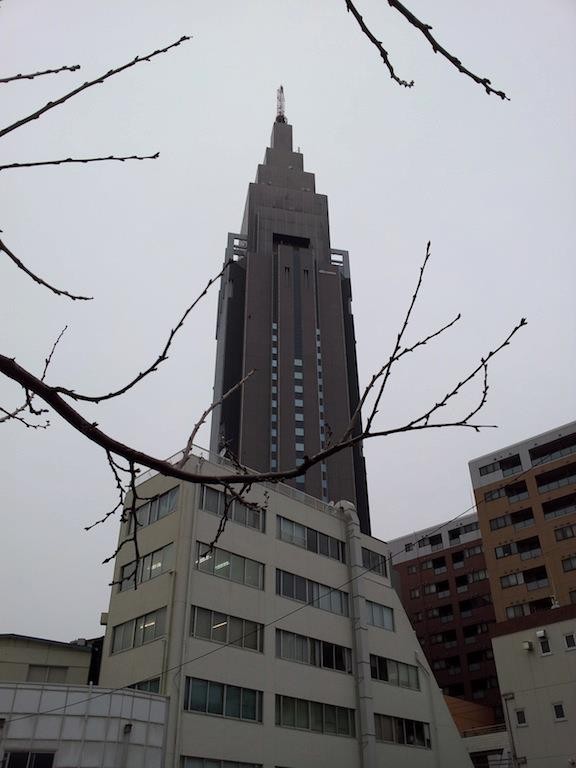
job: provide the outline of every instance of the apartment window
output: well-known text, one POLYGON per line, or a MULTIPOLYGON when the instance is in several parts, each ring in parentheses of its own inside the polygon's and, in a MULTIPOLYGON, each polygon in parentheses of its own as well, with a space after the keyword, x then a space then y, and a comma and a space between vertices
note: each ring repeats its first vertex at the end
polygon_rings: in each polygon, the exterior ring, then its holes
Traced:
POLYGON ((275 700, 275 722, 277 726, 308 730, 320 733, 355 737, 355 710, 326 704, 318 702, 294 698, 277 694, 275 700))
POLYGON ((182 760, 181 768, 262 768, 261 764, 241 762, 237 761, 220 760, 211 758, 183 757, 182 760))
POLYGON ((423 620, 423 613, 420 611, 413 614, 413 623, 417 623, 423 620))
POLYGON ((344 542, 313 529, 300 524, 278 515, 277 518, 277 538, 305 549, 311 552, 335 559, 345 563, 346 561, 346 550, 344 542))
POLYGON ((526 483, 523 481, 512 484, 506 487, 505 492, 509 502, 512 503, 526 499, 529 495, 527 489, 526 483))
POLYGON ((430 728, 428 723, 403 718, 399 718, 380 714, 374 714, 376 741, 389 742, 409 746, 416 746, 431 749, 430 728))
POLYGON ((264 590, 264 565, 257 561, 230 552, 226 550, 215 547, 211 549, 208 545, 197 542, 197 558, 195 563, 197 570, 225 579, 264 590))
POLYGON ((484 500, 487 502, 496 500, 505 496, 506 494, 505 488, 501 488, 495 489, 484 493, 484 500))
MULTIPOLYGON (((176 487, 154 498, 137 508, 136 512, 136 516, 138 527, 144 527, 150 525, 168 515, 175 510, 177 502, 179 488, 176 487)), ((124 515, 128 517, 129 534, 132 530, 133 526, 133 518, 128 507, 124 511, 124 515)))
POLYGON ((341 615, 348 616, 348 597, 347 593, 282 570, 276 568, 276 594, 309 604, 314 607, 341 615))
POLYGON ((506 609, 506 615, 508 619, 516 618, 521 617, 529 613, 529 609, 528 605, 524 604, 520 604, 518 605, 508 606, 506 609))
POLYGON ((304 443, 298 442, 296 442, 295 445, 295 451, 298 452, 304 452, 305 448, 304 443))
POLYGON ((299 371, 294 371, 294 379, 297 380, 302 380, 303 378, 303 373, 299 371))
POLYGON ((394 631, 395 627, 393 609, 391 608, 372 601, 366 600, 366 604, 368 613, 368 623, 374 626, 385 629, 389 631, 394 631))
POLYGON ((495 549, 495 554, 497 559, 499 559, 517 554, 517 547, 515 542, 511 542, 497 547, 495 549))
POLYGON ((128 686, 129 688, 145 692, 154 693, 160 693, 160 677, 154 678, 138 682, 128 686))
POLYGON ((413 550, 413 544, 411 543, 407 543, 404 548, 405 550, 405 552, 409 552, 413 550))
POLYGON ((549 501, 543 502, 542 506, 545 519, 550 519, 576 513, 576 493, 572 493, 549 501))
MULTIPOLYGON (((202 484, 201 489, 201 499, 200 506, 203 510, 222 517, 226 509, 226 504, 228 504, 228 518, 234 522, 247 527, 263 532, 265 531, 265 510, 254 504, 246 504, 237 500, 232 500, 224 494, 226 493, 202 484)), ((274 451, 277 447, 273 444, 274 451)))
POLYGON ((425 560, 427 561, 423 561, 420 565, 421 570, 425 570, 432 569, 433 565, 433 561, 431 560, 425 560))
POLYGON ((54 759, 55 753, 43 752, 7 751, 4 758, 6 762, 5 764, 6 768, 52 768, 54 759))
POLYGON ((119 587, 119 591, 123 591, 135 588, 136 585, 153 579, 171 569, 173 565, 173 544, 171 543, 144 556, 137 562, 133 561, 123 566, 121 570, 119 587))
POLYGON ((410 590, 410 597, 411 599, 415 599, 420 597, 420 588, 417 587, 410 590))
POLYGON ((540 493, 544 493, 572 484, 576 482, 576 463, 573 463, 544 473, 536 477, 536 483, 540 493))
POLYGON ((565 572, 576 570, 576 556, 572 556, 562 560, 562 567, 565 572))
POLYGON ((342 671, 351 674, 352 670, 352 654, 351 649, 340 645, 282 630, 276 629, 276 657, 327 669, 342 671))
POLYGON ((542 637, 538 639, 540 650, 541 655, 551 655, 551 648, 550 643, 547 637, 542 637))
POLYGON ((576 537, 576 525, 567 525, 554 530, 556 540, 561 541, 567 539, 576 537))
POLYGON ((419 539, 417 543, 418 547, 421 548, 425 547, 425 546, 429 545, 429 541, 427 537, 422 537, 424 538, 419 539))
POLYGON ((29 665, 28 668, 26 682, 47 683, 65 683, 67 680, 68 666, 36 665, 29 665))
POLYGON ((304 435, 304 428, 298 427, 296 427, 295 430, 295 436, 298 437, 303 437, 304 435))
POLYGON ((396 686, 410 688, 416 691, 420 689, 418 670, 416 666, 372 654, 370 656, 371 676, 373 679, 389 683, 396 686))
POLYGON ((294 417, 296 422, 303 422, 304 420, 304 415, 301 413, 295 413, 294 417))
POLYGON ((137 618, 123 623, 113 628, 112 649, 111 653, 114 653, 140 646, 153 641, 165 635, 166 607, 150 612, 137 618))
POLYGON ((576 648, 576 634, 574 633, 569 633, 564 636, 566 647, 566 648, 570 650, 576 648))
POLYGON ((563 703, 555 703, 553 705, 554 719, 557 721, 565 720, 566 718, 564 707, 563 703))
POLYGON ((362 547, 362 559, 363 567, 384 577, 388 576, 387 575, 386 556, 362 547))
POLYGON ((298 384, 295 384, 294 386, 294 390, 295 394, 302 394, 303 392, 303 386, 298 384))
POLYGON ((500 577, 500 582, 503 589, 519 585, 525 582, 522 571, 517 573, 513 573, 500 577))
POLYGON ((437 588, 435 583, 430 583, 432 584, 426 584, 423 589, 424 593, 424 594, 428 595, 430 594, 434 594, 437 592, 437 588))
POLYGON ((481 570, 473 571, 468 574, 468 579, 470 583, 481 581, 487 579, 487 571, 484 569, 479 569, 481 570))
POLYGON ((564 457, 576 452, 576 433, 568 435, 546 444, 529 450, 529 452, 533 466, 535 466, 564 457))
POLYGON ((506 514, 504 515, 490 519, 490 529, 493 531, 506 527, 511 524, 510 515, 506 514))
POLYGON ((262 704, 263 696, 262 691, 195 678, 187 677, 185 689, 184 708, 185 710, 256 722, 262 722, 262 704))
POLYGON ((500 470, 500 465, 499 460, 486 465, 479 467, 479 472, 480 476, 485 476, 500 470))
POLYGON ((413 574, 417 573, 418 570, 416 565, 409 565, 407 569, 408 574, 413 574))
POLYGON ((190 634, 195 637, 235 646, 242 648, 263 652, 264 626, 257 622, 206 609, 196 606, 192 606, 191 613, 190 634))

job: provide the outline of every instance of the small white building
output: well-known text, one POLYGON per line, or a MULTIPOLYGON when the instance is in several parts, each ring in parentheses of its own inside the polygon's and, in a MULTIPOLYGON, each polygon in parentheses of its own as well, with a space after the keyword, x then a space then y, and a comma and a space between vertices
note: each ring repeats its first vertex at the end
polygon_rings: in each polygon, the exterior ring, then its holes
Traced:
POLYGON ((525 765, 531 768, 565 768, 576 763, 576 605, 566 605, 553 610, 521 617, 497 624, 493 630, 492 642, 501 690, 517 765, 525 765))
POLYGON ((0 682, 0 765, 4 768, 162 768, 163 764, 167 703, 165 697, 135 690, 114 691, 91 686, 0 682))
MULTIPOLYGON (((195 485, 147 473, 137 485, 139 566, 135 569, 133 545, 122 546, 117 558, 102 659, 101 684, 112 687, 133 685, 165 694, 170 699, 166 757, 166 768, 319 768, 373 768, 383 765, 417 768, 462 768, 472 765, 389 577, 387 544, 362 534, 352 504, 329 505, 284 485, 254 485, 247 495, 250 506, 234 501, 228 509, 229 520, 215 546, 211 548, 227 502, 223 492, 209 483, 195 485)), ((190 458, 188 468, 209 476, 229 471, 225 462, 205 455, 190 458)), ((134 526, 130 520, 121 526, 120 541, 131 537, 134 526)))

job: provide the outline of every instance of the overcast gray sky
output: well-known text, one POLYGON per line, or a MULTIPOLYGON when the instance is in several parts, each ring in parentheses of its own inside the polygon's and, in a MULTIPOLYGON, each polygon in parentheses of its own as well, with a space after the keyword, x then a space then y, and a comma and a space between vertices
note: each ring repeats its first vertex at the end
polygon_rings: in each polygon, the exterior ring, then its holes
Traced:
MULTIPOLYGON (((79 62, 83 71, 1 86, 1 125, 5 125, 88 78, 189 33, 194 40, 149 64, 139 65, 3 139, 0 162, 161 151, 159 161, 7 171, 1 174, 1 226, 7 244, 31 267, 59 286, 96 296, 92 303, 74 304, 41 290, 5 259, 0 259, 0 349, 36 372, 60 329, 68 324, 48 381, 96 394, 122 384, 154 357, 183 308, 221 265, 228 231, 239 231, 246 191, 267 146, 274 115, 276 87, 285 84, 288 117, 308 170, 316 173, 318 191, 329 195, 332 247, 350 250, 360 377, 363 384, 391 348, 430 238, 433 257, 409 338, 414 340, 462 311, 464 321, 440 342, 401 364, 381 410, 381 424, 394 425, 440 396, 524 315, 530 323, 492 366, 490 399, 482 418, 499 430, 429 432, 370 442, 366 452, 374 535, 387 539, 459 514, 472 503, 467 460, 573 419, 576 402, 575 242, 576 6, 569 0, 462 3, 457 0, 409 0, 410 7, 433 25, 438 36, 462 61, 511 95, 505 104, 456 72, 382 0, 357 0, 366 18, 387 47, 401 77, 417 81, 412 91, 396 86, 346 10, 344 0, 149 1, 5 0, 0 9, 0 61, 6 75, 79 62)), ((33 433, 17 424, 1 425, 2 507, 0 631, 67 639, 99 633, 99 612, 107 609, 111 567, 99 565, 115 546, 117 523, 84 534, 83 528, 117 503, 104 454, 54 416, 51 429, 33 433)), ((212 395, 216 294, 213 290, 179 336, 168 363, 122 401, 84 410, 112 435, 162 457, 176 452, 212 395)), ((9 408, 21 399, 16 387, 0 381, 0 404, 9 408)), ((474 386, 461 402, 463 411, 480 392, 474 386)))

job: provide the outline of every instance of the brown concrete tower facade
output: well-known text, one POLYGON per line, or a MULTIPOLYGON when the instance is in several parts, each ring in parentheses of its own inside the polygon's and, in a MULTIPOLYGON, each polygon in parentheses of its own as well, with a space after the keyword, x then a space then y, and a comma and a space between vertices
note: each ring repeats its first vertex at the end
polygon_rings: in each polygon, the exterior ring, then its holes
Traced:
MULTIPOLYGON (((292 130, 281 110, 273 126, 271 144, 249 190, 240 234, 229 234, 225 259, 229 264, 221 281, 217 325, 217 352, 214 397, 216 401, 253 369, 250 379, 212 412, 211 450, 220 453, 228 451, 248 467, 265 472, 291 468, 344 434, 359 399, 359 394, 348 252, 331 249, 327 197, 316 193, 314 174, 304 171, 302 153, 293 151, 292 130)), ((290 483, 304 492, 325 501, 348 499, 356 504, 364 534, 370 532, 365 466, 361 445, 331 457, 290 483)))

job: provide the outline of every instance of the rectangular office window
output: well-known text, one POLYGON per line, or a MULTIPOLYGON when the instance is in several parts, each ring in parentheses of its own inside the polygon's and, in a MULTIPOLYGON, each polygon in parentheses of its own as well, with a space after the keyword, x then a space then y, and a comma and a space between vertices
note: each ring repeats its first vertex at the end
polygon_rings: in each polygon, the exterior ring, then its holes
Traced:
POLYGON ((576 556, 572 556, 562 560, 562 567, 564 572, 568 572, 571 571, 576 570, 576 556))
POLYGON ((386 577, 387 573, 386 556, 372 551, 363 547, 362 548, 362 557, 363 567, 381 576, 386 577))
POLYGON ((565 711, 563 703, 554 703, 553 706, 554 718, 556 721, 565 720, 566 718, 565 711))
MULTIPOLYGON (((138 507, 136 511, 136 519, 138 524, 138 528, 148 526, 172 513, 176 509, 179 487, 176 487, 148 501, 144 504, 138 507)), ((128 533, 130 534, 133 529, 133 517, 130 512, 130 508, 124 508, 124 514, 128 521, 128 533)))
POLYGON ((294 698, 277 694, 275 704, 275 722, 277 726, 308 730, 320 733, 343 736, 355 737, 355 710, 303 699, 294 698))
POLYGON ((241 556, 213 546, 211 551, 209 546, 197 541, 197 557, 195 563, 196 568, 201 571, 218 577, 263 590, 264 586, 264 564, 246 557, 241 556))
POLYGON ((312 552, 326 556, 344 563, 346 562, 346 550, 344 542, 281 516, 277 515, 277 538, 305 549, 312 552))
POLYGON ((227 760, 221 760, 210 758, 188 757, 182 757, 182 763, 181 768, 262 768, 261 764, 241 762, 235 760, 231 761, 227 760))
POLYGON ((349 616, 347 593, 282 570, 276 568, 276 594, 305 603, 317 608, 341 615, 349 616))
POLYGON ((431 749, 430 727, 428 723, 419 721, 379 714, 374 714, 376 741, 389 742, 409 746, 416 746, 431 749))
POLYGON ((571 650, 572 649, 576 648, 576 635, 573 631, 572 633, 569 633, 564 636, 565 640, 566 648, 571 650))
POLYGON ((151 693, 160 693, 160 677, 156 677, 135 683, 126 687, 133 689, 151 693))
POLYGON ((53 752, 38 752, 16 751, 5 751, 2 765, 8 768, 52 768, 55 755, 53 752))
POLYGON ((190 677, 186 677, 184 704, 184 710, 217 715, 225 717, 256 722, 262 722, 262 707, 263 695, 262 691, 190 677))
POLYGON ((127 564, 122 567, 118 587, 119 591, 123 591, 135 588, 137 584, 148 581, 164 573, 173 567, 173 544, 171 543, 163 547, 141 557, 137 565, 136 560, 127 564))
POLYGON ((246 649, 263 652, 264 626, 263 624, 203 608, 196 606, 191 606, 190 634, 194 637, 232 645, 246 649))
POLYGON ((166 609, 165 607, 146 614, 137 618, 113 627, 112 648, 111 652, 114 653, 140 646, 164 636, 165 632, 166 609))
POLYGON ((409 688, 416 690, 420 690, 418 667, 391 659, 371 654, 370 656, 371 676, 373 679, 382 681, 396 686, 409 688))
POLYGON ((237 500, 232 500, 221 491, 202 484, 201 489, 200 508, 206 511, 222 517, 228 503, 228 518, 234 522, 261 532, 265 532, 265 510, 260 505, 249 502, 244 503, 237 500))
POLYGON ((38 665, 29 665, 28 668, 26 682, 49 683, 67 683, 68 666, 38 665))
POLYGON ((505 488, 498 488, 484 493, 484 500, 487 502, 496 500, 505 496, 506 494, 505 488))
POLYGON ((389 631, 394 631, 395 627, 394 622, 394 616, 393 609, 391 608, 372 601, 365 600, 368 613, 368 623, 374 626, 385 629, 389 631))
POLYGON ((576 525, 566 525, 554 530, 556 540, 560 541, 576 537, 576 525))
POLYGON ((276 657, 310 665, 352 674, 352 654, 351 649, 340 645, 282 630, 276 629, 276 657))

